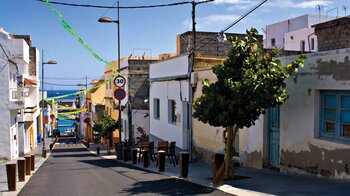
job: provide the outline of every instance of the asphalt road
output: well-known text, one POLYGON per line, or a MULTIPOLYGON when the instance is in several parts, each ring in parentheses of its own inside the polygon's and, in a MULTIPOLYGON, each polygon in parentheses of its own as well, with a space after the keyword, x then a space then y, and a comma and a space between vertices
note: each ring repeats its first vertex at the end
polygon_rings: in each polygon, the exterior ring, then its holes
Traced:
POLYGON ((86 150, 80 143, 74 143, 74 138, 59 139, 59 143, 55 148, 51 155, 24 187, 19 194, 24 196, 33 195, 38 196, 43 195, 47 196, 62 195, 66 196, 73 195, 79 195, 86 196, 91 195, 96 196, 101 195, 105 196, 110 195, 219 195, 229 195, 220 191, 205 187, 178 179, 173 178, 160 174, 154 173, 111 160, 102 159, 86 150))

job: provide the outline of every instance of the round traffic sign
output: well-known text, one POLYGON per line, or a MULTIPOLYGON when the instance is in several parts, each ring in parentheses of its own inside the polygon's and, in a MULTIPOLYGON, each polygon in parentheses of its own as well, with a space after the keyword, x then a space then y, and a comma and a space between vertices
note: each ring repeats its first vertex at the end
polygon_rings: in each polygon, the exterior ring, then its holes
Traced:
POLYGON ((120 89, 116 89, 114 92, 114 95, 115 99, 119 100, 123 100, 126 96, 126 91, 124 89, 118 88, 120 89))
POLYGON ((126 82, 126 81, 125 77, 121 76, 117 76, 114 80, 114 82, 115 86, 120 87, 121 87, 125 86, 126 82))

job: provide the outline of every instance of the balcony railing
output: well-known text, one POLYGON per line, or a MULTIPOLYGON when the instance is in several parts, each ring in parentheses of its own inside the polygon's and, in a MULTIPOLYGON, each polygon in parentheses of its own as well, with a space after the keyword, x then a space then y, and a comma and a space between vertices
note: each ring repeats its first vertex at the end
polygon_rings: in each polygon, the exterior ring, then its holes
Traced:
POLYGON ((36 112, 37 110, 37 106, 32 106, 34 107, 26 107, 24 111, 25 114, 32 114, 36 112))

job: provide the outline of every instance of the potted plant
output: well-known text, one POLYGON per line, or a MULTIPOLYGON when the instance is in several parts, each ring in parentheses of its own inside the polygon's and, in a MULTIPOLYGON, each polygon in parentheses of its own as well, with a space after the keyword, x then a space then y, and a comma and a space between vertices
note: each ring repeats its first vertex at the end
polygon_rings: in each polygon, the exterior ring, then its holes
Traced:
POLYGON ((133 139, 126 139, 122 141, 120 147, 121 145, 121 147, 123 150, 123 157, 124 161, 131 160, 131 150, 134 146, 134 142, 133 139))

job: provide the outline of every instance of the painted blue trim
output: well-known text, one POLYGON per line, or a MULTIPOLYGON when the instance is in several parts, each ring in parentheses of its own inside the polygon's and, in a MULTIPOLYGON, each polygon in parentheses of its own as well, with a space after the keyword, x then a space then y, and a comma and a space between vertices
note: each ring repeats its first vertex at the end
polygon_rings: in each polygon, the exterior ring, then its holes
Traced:
MULTIPOLYGON (((332 141, 336 141, 347 144, 350 144, 350 137, 345 137, 341 136, 342 132, 341 128, 343 124, 344 125, 350 125, 350 123, 346 122, 342 122, 342 111, 349 111, 350 107, 346 108, 342 106, 342 96, 350 96, 350 91, 332 90, 333 91, 327 90, 323 90, 325 91, 320 91, 320 135, 321 137, 332 141), (335 109, 336 111, 335 121, 328 120, 325 120, 325 109, 335 109), (331 96, 335 96, 335 102, 336 100, 335 108, 331 106, 326 106, 325 102, 325 98, 327 95, 331 96), (334 122, 335 126, 335 130, 334 133, 330 133, 326 132, 325 122, 334 122)), ((350 118, 350 117, 344 117, 346 118, 350 118)))

